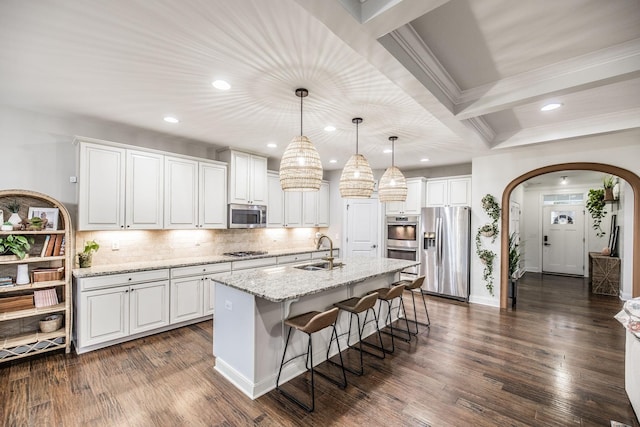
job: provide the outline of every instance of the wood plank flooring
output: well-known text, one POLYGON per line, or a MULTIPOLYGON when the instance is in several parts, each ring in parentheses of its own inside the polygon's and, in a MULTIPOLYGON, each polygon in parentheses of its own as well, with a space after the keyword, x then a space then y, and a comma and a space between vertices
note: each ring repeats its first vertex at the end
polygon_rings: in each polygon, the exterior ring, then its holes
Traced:
MULTIPOLYGON (((348 375, 349 386, 343 391, 320 378, 316 380, 316 412, 308 414, 274 391, 252 402, 213 370, 211 321, 78 356, 59 353, 0 365, 0 419, 5 426, 181 426, 294 426, 299 425, 382 426, 569 426, 610 426, 610 419, 640 427, 624 390, 624 330, 613 317, 622 305, 617 298, 590 294, 585 280, 528 273, 520 282, 517 309, 508 311, 428 297, 432 328, 421 328, 417 341, 396 344, 396 352, 382 361, 365 354, 365 376, 348 375)), ((305 379, 301 376, 287 385, 305 387, 305 379)), ((350 364, 356 361, 356 353, 350 350, 346 356, 350 364)), ((409 310, 411 298, 405 298, 409 310)))

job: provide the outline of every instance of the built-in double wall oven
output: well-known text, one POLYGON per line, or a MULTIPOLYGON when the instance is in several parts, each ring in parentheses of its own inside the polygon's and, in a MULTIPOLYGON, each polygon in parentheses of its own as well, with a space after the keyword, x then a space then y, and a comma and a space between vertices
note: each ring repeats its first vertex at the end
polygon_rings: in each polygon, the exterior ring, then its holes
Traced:
MULTIPOLYGON (((417 261, 419 252, 419 227, 420 225, 419 216, 409 216, 387 215, 385 224, 386 232, 386 257, 390 258, 406 260, 417 261)), ((413 274, 417 275, 418 271, 418 266, 403 270, 403 273, 413 274)))

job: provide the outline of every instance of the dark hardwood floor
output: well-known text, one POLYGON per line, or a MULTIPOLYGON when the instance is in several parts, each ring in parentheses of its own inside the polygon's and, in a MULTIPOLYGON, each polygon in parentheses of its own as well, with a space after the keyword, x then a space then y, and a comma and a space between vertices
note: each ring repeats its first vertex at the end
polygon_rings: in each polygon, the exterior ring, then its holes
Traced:
MULTIPOLYGON (((583 279, 528 274, 520 281, 517 309, 508 311, 428 297, 432 325, 429 330, 422 328, 417 342, 397 344, 396 353, 382 360, 365 355, 365 376, 348 375, 349 386, 343 391, 320 378, 316 382, 316 411, 308 414, 274 391, 252 402, 213 370, 211 321, 78 356, 58 354, 0 365, 0 418, 6 426, 116 426, 241 426, 250 425, 273 426, 289 425, 482 426, 609 426, 611 420, 639 426, 624 390, 624 330, 613 317, 622 306, 618 298, 592 295, 583 279)), ((355 361, 355 354, 349 351, 348 361, 355 361)), ((305 382, 300 376, 290 386, 305 382)))

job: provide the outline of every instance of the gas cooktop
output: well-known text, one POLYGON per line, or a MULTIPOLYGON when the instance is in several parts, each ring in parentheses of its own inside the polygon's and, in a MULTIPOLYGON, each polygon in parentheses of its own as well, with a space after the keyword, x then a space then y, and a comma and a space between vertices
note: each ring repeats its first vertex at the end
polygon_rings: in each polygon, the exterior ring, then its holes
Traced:
POLYGON ((265 251, 238 251, 234 252, 228 252, 223 254, 223 255, 237 257, 244 257, 260 255, 265 255, 269 252, 265 251))

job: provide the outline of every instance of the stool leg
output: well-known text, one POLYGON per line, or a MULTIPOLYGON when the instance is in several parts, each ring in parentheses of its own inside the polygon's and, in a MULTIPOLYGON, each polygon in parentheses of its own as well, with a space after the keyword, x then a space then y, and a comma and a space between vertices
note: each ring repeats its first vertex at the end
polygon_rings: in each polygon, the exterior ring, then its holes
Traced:
POLYGON ((416 325, 421 325, 426 327, 430 327, 430 320, 425 298, 424 293, 419 288, 418 291, 422 298, 423 304, 427 318, 427 323, 422 323, 417 320, 417 314, 414 295, 415 292, 413 290, 409 290, 410 293, 411 291, 413 305, 414 309, 414 320, 409 319, 409 321, 415 324, 416 332, 412 332, 413 335, 417 335, 418 331, 418 326, 416 325))
POLYGON ((359 331, 360 342, 365 345, 375 348, 381 351, 381 355, 376 354, 363 349, 360 347, 361 351, 363 351, 377 358, 384 359, 386 354, 384 350, 384 346, 382 341, 381 332, 379 326, 378 317, 374 308, 372 307, 367 309, 362 327, 359 331), (367 317, 370 310, 372 312, 380 345, 378 346, 374 344, 362 340, 362 334, 367 323, 367 317))
MULTIPOLYGON (((388 306, 387 321, 387 325, 390 329, 390 332, 383 330, 381 332, 392 336, 392 348, 394 348, 394 337, 402 340, 406 342, 409 342, 411 338, 411 334, 403 301, 402 297, 400 295, 399 299, 398 310, 398 322, 401 318, 400 315, 400 311, 402 308, 402 313, 405 321, 406 327, 406 332, 400 329, 396 328, 399 332, 406 333, 407 337, 402 336, 394 333, 394 329, 391 315, 393 306, 392 305, 393 301, 389 301, 385 300, 388 306)), ((380 312, 377 314, 380 315, 380 312)))
POLYGON ((286 349, 287 351, 289 341, 291 334, 292 329, 293 328, 289 327, 285 347, 284 349, 281 363, 277 377, 276 384, 276 389, 280 390, 279 385, 279 380, 281 375, 282 369, 285 363, 286 349))

